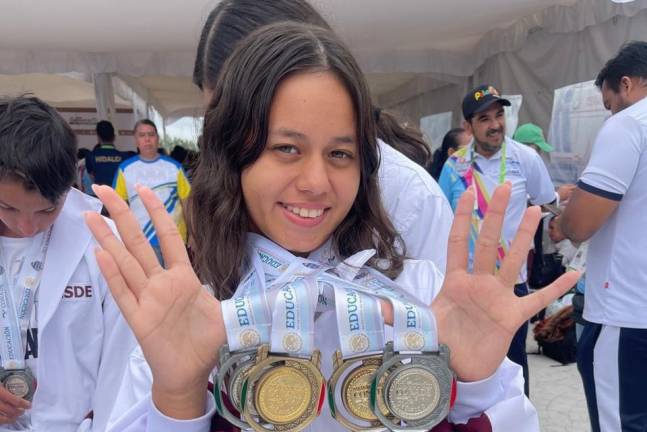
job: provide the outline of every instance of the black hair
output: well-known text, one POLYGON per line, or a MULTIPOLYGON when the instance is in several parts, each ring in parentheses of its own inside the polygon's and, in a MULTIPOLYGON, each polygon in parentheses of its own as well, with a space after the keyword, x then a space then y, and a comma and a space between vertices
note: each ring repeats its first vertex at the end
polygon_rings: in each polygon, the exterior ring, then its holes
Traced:
POLYGON ((215 83, 226 60, 231 54, 238 43, 255 30, 266 25, 284 21, 292 21, 306 23, 329 29, 328 24, 315 9, 304 0, 273 0, 269 1, 249 0, 222 0, 212 11, 209 15, 202 31, 198 46, 193 75, 193 81, 201 90, 215 88, 215 83))
POLYGON ((641 41, 632 41, 623 45, 616 56, 608 61, 599 73, 595 81, 595 85, 601 89, 603 84, 606 83, 607 87, 617 93, 620 89, 620 81, 623 76, 647 79, 647 42, 641 41))
POLYGON ((455 128, 447 132, 443 139, 441 147, 436 150, 433 155, 433 160, 430 173, 434 179, 438 180, 444 165, 449 156, 449 149, 457 150, 459 146, 458 137, 461 133, 465 133, 464 128, 455 128))
POLYGON ((101 143, 113 143, 115 139, 115 131, 113 126, 111 122, 104 120, 100 120, 96 125, 96 133, 101 143))
POLYGON ((179 145, 175 145, 170 154, 170 157, 176 161, 182 164, 184 162, 188 155, 188 150, 187 150, 183 147, 179 145))
POLYGON ((76 136, 64 119, 54 109, 38 98, 29 96, 10 97, 0 97, 0 180, 10 179, 21 182, 27 190, 36 190, 47 200, 54 203, 72 186, 76 178, 77 154, 76 136))

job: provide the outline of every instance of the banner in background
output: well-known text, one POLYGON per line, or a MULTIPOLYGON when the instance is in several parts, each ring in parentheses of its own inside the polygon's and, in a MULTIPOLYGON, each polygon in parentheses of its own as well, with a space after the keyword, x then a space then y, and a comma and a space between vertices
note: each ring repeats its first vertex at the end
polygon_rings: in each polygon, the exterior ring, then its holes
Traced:
POLYGON ((556 150, 550 154, 549 172, 554 183, 558 185, 566 183, 576 183, 588 161, 595 138, 604 121, 610 116, 610 112, 604 108, 600 91, 594 84, 594 81, 587 81, 560 88, 555 90, 553 107, 550 125, 547 138, 549 143, 553 145, 556 150))
MULTIPOLYGON (((78 108, 57 108, 58 112, 69 124, 77 136, 78 144, 78 148, 87 148, 91 150, 98 142, 95 130, 96 124, 98 121, 96 109, 78 108)), ((122 151, 135 151, 136 149, 133 136, 134 115, 132 109, 117 109, 113 123, 116 137, 115 144, 116 148, 122 151)))

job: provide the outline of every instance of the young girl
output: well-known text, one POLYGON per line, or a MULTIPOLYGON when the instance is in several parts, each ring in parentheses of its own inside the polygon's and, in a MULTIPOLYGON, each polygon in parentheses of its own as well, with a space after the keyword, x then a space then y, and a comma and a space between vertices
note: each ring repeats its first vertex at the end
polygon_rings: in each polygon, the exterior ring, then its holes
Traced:
MULTIPOLYGON (((377 147, 380 160, 377 179, 383 206, 401 239, 397 242, 405 247, 406 257, 433 261, 440 270, 444 272, 446 261, 446 249, 453 213, 445 196, 439 186, 424 169, 429 158, 429 151, 420 134, 408 127, 402 127, 394 116, 375 107, 373 113, 376 124, 376 135, 379 139, 377 147)), ((268 1, 246 0, 224 0, 219 2, 209 15, 202 30, 194 67, 193 81, 204 93, 206 98, 210 99, 223 66, 237 44, 248 35, 262 26, 285 21, 299 22, 329 29, 327 22, 306 0, 278 0, 268 1)))
MULTIPOLYGON (((451 366, 458 378, 458 399, 447 420, 480 431, 501 430, 539 431, 536 412, 524 395, 520 369, 504 359, 513 334, 522 322, 570 287, 578 274, 569 274, 535 295, 517 299, 512 290, 518 269, 522 265, 539 216, 538 208, 530 208, 502 268, 494 275, 497 241, 511 187, 504 185, 495 194, 481 232, 473 274, 465 272, 473 195, 469 190, 460 201, 451 238, 445 281, 431 261, 406 261, 393 246, 394 231, 380 204, 376 178, 378 158, 372 106, 368 89, 358 65, 343 44, 327 30, 293 23, 282 23, 263 28, 241 42, 225 66, 206 115, 201 158, 196 171, 190 213, 192 234, 201 238, 196 247, 201 278, 213 288, 216 298, 204 289, 191 267, 180 237, 162 205, 145 187, 138 190, 159 234, 167 269, 160 267, 130 211, 110 188, 99 187, 95 190, 115 219, 124 243, 118 240, 99 216, 88 214, 86 220, 103 249, 96 256, 119 304, 136 335, 150 370, 141 362, 132 362, 113 415, 112 430, 207 431, 215 414, 214 400, 204 389, 215 366, 219 347, 226 342, 225 322, 219 300, 232 297, 247 269, 247 247, 255 254, 261 248, 283 263, 302 255, 329 265, 367 248, 378 252, 368 263, 429 306, 436 319, 438 340, 451 349, 451 366)), ((322 310, 315 322, 315 346, 321 350, 323 375, 330 376, 332 353, 339 348, 335 310, 322 310)), ((342 430, 326 410, 310 425, 313 431, 342 430)), ((382 304, 385 321, 392 322, 393 313, 386 302, 382 304)))

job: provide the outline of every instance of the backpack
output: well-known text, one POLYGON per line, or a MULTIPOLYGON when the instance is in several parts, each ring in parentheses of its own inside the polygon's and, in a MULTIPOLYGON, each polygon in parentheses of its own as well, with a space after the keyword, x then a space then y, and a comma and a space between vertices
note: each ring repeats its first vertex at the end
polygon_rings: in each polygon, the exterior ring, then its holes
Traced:
POLYGON ((533 330, 535 340, 537 341, 541 353, 548 357, 557 361, 564 365, 572 363, 576 361, 576 339, 575 322, 572 316, 573 310, 573 306, 566 306, 556 313, 544 319, 537 324, 533 330))

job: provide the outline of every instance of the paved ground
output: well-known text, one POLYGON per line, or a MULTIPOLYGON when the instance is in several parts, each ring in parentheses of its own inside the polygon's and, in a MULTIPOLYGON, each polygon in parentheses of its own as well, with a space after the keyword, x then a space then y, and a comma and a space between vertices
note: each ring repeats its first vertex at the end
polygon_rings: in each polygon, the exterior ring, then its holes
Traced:
POLYGON ((580 377, 575 364, 564 366, 542 355, 534 355, 537 351, 537 345, 532 338, 532 332, 529 332, 529 337, 527 343, 527 349, 529 359, 530 379, 530 389, 531 399, 539 413, 541 429, 542 432, 590 432, 590 428, 583 389, 580 377))

